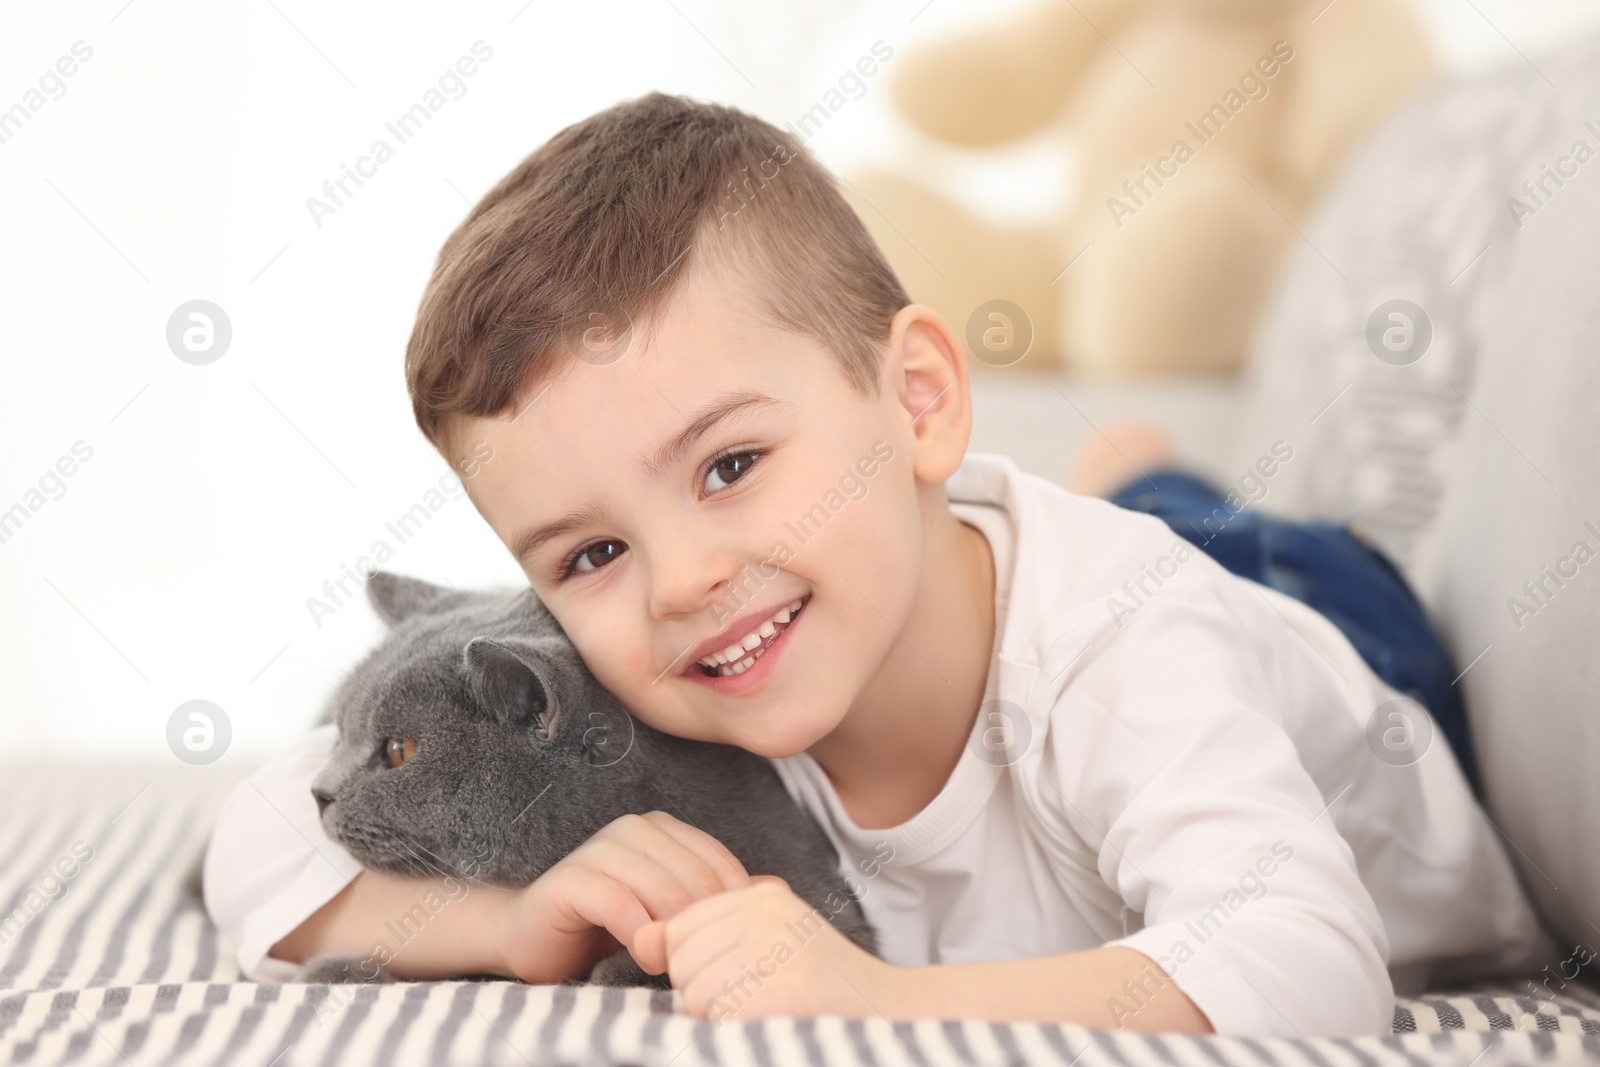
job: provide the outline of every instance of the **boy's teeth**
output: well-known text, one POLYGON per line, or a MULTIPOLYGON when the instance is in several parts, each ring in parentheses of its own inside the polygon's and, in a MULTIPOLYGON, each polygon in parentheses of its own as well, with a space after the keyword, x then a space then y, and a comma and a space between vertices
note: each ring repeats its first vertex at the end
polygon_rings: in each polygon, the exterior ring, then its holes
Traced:
POLYGON ((742 673, 750 668, 761 654, 756 649, 778 632, 778 627, 786 625, 801 608, 803 601, 803 597, 781 609, 742 640, 697 661, 723 677, 742 673))

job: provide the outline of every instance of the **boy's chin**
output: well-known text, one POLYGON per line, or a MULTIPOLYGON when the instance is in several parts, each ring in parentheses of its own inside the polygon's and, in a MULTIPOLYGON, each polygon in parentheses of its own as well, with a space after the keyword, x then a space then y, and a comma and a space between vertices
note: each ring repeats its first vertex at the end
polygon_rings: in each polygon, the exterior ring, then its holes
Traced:
POLYGON ((782 759, 805 752, 832 732, 842 719, 842 715, 830 718, 818 714, 815 708, 810 708, 804 722, 798 721, 798 714, 792 718, 780 718, 785 728, 780 734, 772 730, 762 731, 759 737, 741 738, 732 742, 758 755, 771 759, 782 759))
POLYGON ((805 752, 815 741, 774 743, 766 739, 757 740, 741 739, 733 739, 728 742, 748 751, 755 755, 774 760, 787 758, 805 752))

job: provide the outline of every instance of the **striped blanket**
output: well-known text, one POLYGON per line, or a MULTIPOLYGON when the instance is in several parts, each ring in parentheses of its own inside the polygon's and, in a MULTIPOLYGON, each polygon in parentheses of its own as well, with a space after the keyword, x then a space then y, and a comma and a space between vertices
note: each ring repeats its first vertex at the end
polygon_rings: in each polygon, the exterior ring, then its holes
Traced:
POLYGON ((242 770, 186 767, 94 769, 11 767, 0 776, 0 1063, 160 1064, 636 1064, 656 1067, 834 1065, 937 1067, 947 1064, 1193 1064, 1214 1067, 1360 1067, 1600 1062, 1600 995, 1572 984, 1552 1001, 1506 985, 1400 1000, 1393 1035, 1370 1038, 1289 1040, 1145 1035, 1067 1025, 1003 1024, 953 1020, 782 1018, 717 1026, 686 1017, 676 993, 495 982, 436 982, 354 987, 241 982, 231 946, 220 938, 197 897, 196 872, 213 813, 242 770))

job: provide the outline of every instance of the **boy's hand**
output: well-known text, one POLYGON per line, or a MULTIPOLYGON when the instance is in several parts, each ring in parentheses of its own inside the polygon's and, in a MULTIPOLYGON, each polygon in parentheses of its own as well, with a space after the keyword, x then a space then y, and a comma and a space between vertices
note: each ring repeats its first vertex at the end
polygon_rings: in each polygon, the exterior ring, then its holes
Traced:
POLYGON ((839 932, 821 911, 797 897, 781 878, 759 874, 752 885, 698 901, 665 921, 653 922, 640 931, 632 951, 644 967, 665 958, 673 986, 681 992, 690 1014, 717 1022, 732 1018, 746 1020, 774 1015, 838 1014, 863 1018, 902 1009, 900 976, 903 971, 867 953, 839 932))
MULTIPOLYGON (((739 860, 716 839, 662 811, 615 819, 523 890, 517 891, 506 912, 499 939, 505 971, 525 981, 544 985, 584 976, 596 963, 626 946, 631 947, 639 930, 654 920, 669 919, 697 900, 732 889, 748 888, 752 883, 739 860)), ((633 953, 645 971, 658 975, 665 967, 665 960, 633 953)))

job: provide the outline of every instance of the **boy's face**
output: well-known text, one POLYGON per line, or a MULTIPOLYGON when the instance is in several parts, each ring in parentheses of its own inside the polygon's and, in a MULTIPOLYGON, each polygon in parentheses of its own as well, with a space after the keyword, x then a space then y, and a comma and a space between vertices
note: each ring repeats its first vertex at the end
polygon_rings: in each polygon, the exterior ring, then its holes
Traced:
POLYGON ((535 590, 556 616, 597 678, 645 723, 678 736, 728 743, 774 758, 804 750, 834 729, 880 670, 916 598, 923 552, 921 515, 926 489, 915 476, 914 418, 890 370, 876 396, 863 396, 848 383, 834 355, 813 340, 771 327, 713 270, 694 270, 645 336, 637 330, 623 358, 603 366, 574 359, 519 401, 520 415, 462 420, 453 436, 461 456, 488 456, 467 484, 480 512, 514 554, 536 530, 545 534, 519 561, 535 590))

